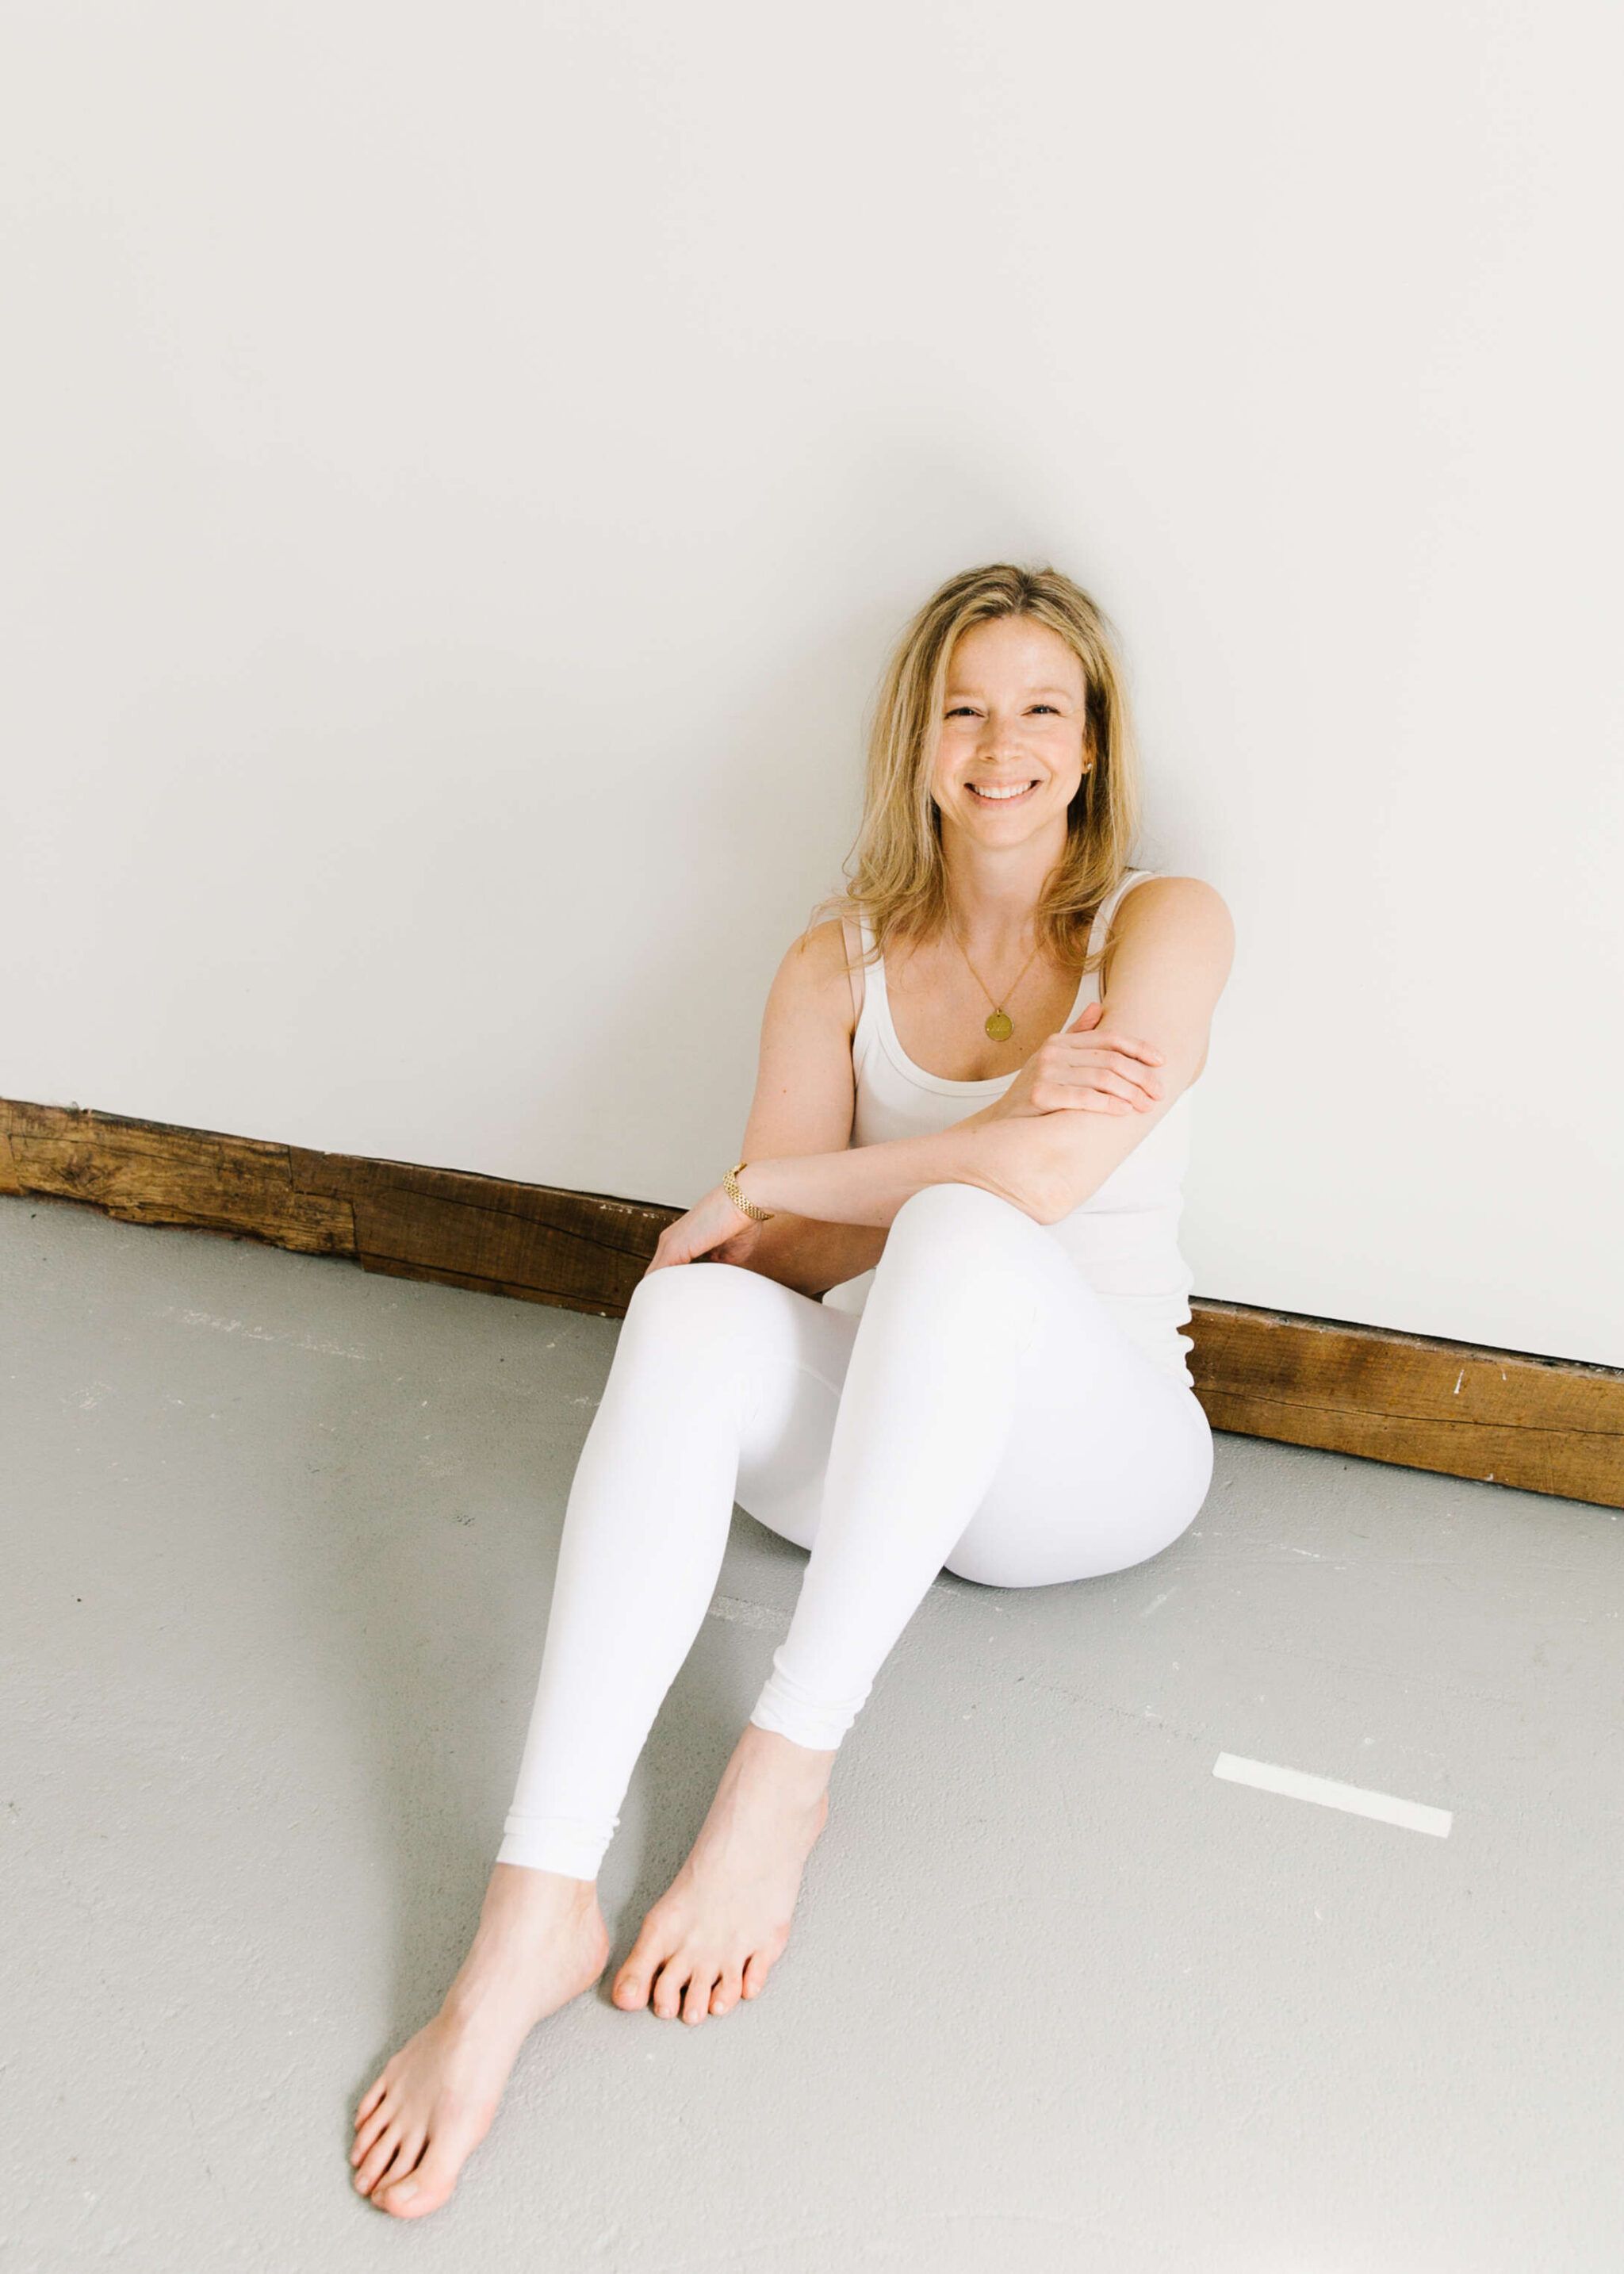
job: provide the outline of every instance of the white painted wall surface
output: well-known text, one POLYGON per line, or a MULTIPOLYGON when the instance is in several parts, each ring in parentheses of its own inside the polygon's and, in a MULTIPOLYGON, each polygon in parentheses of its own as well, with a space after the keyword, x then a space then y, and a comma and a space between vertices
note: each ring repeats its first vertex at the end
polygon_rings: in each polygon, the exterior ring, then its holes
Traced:
POLYGON ((392 9, 370 0, 13 6, 0 33, 4 309, 4 1094, 686 1205, 736 1156, 770 975, 852 840, 865 712, 897 628, 944 575, 990 558, 1056 561, 1095 591, 1124 634, 1151 783, 1142 863, 1210 877, 1235 911, 1239 952, 1199 1094, 1184 1238, 1200 1295, 1624 1365, 1624 1079, 1620 1071, 1620 324, 1615 267, 1621 19, 1600 3, 1338 8, 826 0, 815 12, 723 4, 392 9))

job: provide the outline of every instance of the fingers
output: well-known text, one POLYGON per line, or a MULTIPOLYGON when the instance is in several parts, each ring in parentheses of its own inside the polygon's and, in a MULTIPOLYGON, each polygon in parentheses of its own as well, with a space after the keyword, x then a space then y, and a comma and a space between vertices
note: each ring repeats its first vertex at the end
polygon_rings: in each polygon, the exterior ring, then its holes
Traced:
POLYGON ((1148 1110, 1160 1101, 1149 1095, 1124 1088, 1121 1094, 1104 1086, 1116 1078, 1091 1070, 1071 1080, 1053 1078, 1033 1089, 1031 1102, 1033 1110, 1041 1114, 1051 1111, 1085 1110, 1097 1112, 1126 1113, 1148 1110))
POLYGON ((1162 1086, 1155 1077, 1141 1073, 1130 1064, 1119 1071, 1109 1066, 1086 1061, 1071 1078, 1087 1087, 1127 1101, 1133 1107, 1156 1103, 1162 1095, 1162 1086))
POLYGON ((1090 1004, 1070 1026, 1060 1031, 1060 1037, 1077 1035, 1086 1043, 1091 1050, 1116 1049, 1154 1064, 1164 1063, 1164 1055, 1155 1046, 1132 1035, 1097 1026, 1082 1032, 1082 1020, 1100 1006, 1090 1004))
POLYGON ((1081 1107, 1089 1110, 1123 1111, 1145 1111, 1161 1102, 1162 1084, 1153 1077, 1121 1074, 1086 1058, 1074 1067, 1058 1066, 1032 1088, 1032 1103, 1038 1111, 1081 1107))
MULTIPOLYGON (((1164 1062, 1162 1053, 1147 1044, 1136 1043, 1125 1048, 1091 1036, 1074 1038, 1064 1055, 1070 1066, 1079 1069, 1077 1076, 1114 1088, 1121 1095, 1130 1095, 1129 1084, 1154 1100, 1163 1093, 1161 1080, 1152 1069, 1164 1062)), ((1054 1070, 1068 1079, 1067 1063, 1054 1070)))
POLYGON ((1151 1064, 1164 1064, 1164 1056, 1155 1046, 1133 1036, 1096 1029, 1088 1034, 1085 1039, 1092 1050, 1114 1050, 1151 1064))
POLYGON ((1120 1063, 1114 1068, 1095 1068, 1096 1077, 1116 1088, 1122 1095, 1134 1099, 1136 1092, 1142 1092, 1147 1098, 1154 1102, 1162 1095, 1162 1083, 1154 1074, 1143 1072, 1131 1059, 1120 1063))

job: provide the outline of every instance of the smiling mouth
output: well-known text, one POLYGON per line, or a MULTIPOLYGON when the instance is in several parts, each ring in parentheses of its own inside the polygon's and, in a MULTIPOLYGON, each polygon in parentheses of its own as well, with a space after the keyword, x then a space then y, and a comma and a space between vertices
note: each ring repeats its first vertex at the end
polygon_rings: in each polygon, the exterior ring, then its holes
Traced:
POLYGON ((985 794, 979 786, 971 783, 966 786, 970 794, 981 802, 989 805, 1011 805, 1022 802, 1035 791, 1038 784, 1034 780, 1012 794, 1006 788, 1000 794, 985 794))

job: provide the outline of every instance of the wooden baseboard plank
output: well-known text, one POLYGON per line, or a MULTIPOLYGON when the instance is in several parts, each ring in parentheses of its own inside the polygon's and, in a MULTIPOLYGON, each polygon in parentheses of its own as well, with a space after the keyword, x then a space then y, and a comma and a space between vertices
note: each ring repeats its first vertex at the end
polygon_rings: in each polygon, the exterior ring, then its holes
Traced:
MULTIPOLYGON (((340 1154, 147 1121, 91 1109, 0 1100, 0 1194, 81 1202, 126 1222, 192 1227, 355 1261, 370 1270, 612 1317, 621 1317, 662 1230, 681 1209, 456 1171, 340 1154)), ((1617 1508, 1624 1507, 1624 1370, 1214 1301, 1192 1300, 1191 1366, 1198 1394, 1214 1428, 1617 1508)))

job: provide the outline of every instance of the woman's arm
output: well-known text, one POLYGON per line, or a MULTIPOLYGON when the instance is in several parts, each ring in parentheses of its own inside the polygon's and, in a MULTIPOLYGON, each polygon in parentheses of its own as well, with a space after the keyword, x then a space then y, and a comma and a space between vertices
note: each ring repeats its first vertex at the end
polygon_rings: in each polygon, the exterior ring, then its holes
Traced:
POLYGON ((1197 877, 1172 877, 1148 879, 1132 888, 1120 903, 1108 950, 1109 992, 1107 1015, 1112 1026, 1153 1044, 1162 1055, 1156 1071, 1161 1094, 1145 1109, 1123 1117, 1061 1109, 1026 1117, 1020 1126, 1032 1133, 1034 1174, 1056 1221, 1090 1197, 1199 1076, 1206 1062, 1212 1017, 1232 965, 1236 936, 1229 911, 1217 890, 1197 877))
POLYGON ((820 1297, 830 1289, 860 1276, 878 1262, 888 1236, 887 1228, 827 1222, 782 1212, 758 1228, 759 1239, 742 1261, 744 1267, 811 1297, 820 1297))
POLYGON ((1211 1017, 1232 963, 1235 932, 1227 906, 1214 888, 1194 877, 1148 878, 1124 897, 1109 945, 1110 1023, 1153 1043, 1162 1053, 1161 1094, 1151 1108, 1121 1116, 1064 1110, 1002 1118, 988 1108, 944 1131, 833 1153, 750 1159, 738 1183, 746 1198, 761 1207, 850 1224, 888 1227, 903 1201, 929 1183, 967 1182, 999 1194, 1042 1224, 1056 1222, 1091 1195, 1189 1086, 1205 1062, 1211 1017))
MULTIPOLYGON (((850 1143, 855 1101, 852 1052, 857 996, 846 968, 839 922, 831 919, 790 944, 772 983, 763 1012, 756 1092, 739 1150, 745 1159, 792 1157, 844 1152, 850 1143)), ((751 1223, 721 1250, 721 1257, 815 1297, 873 1267, 884 1248, 886 1227, 820 1220, 786 1208, 765 1224, 751 1223)))
POLYGON ((949 1181, 973 1183, 1007 1199, 1039 1221, 1047 1222, 1052 1167, 1034 1134, 1052 1115, 978 1126, 974 1117, 941 1132, 863 1146, 846 1152, 750 1160, 737 1181, 746 1198, 763 1208, 844 1224, 889 1227, 903 1201, 929 1184, 949 1181))

